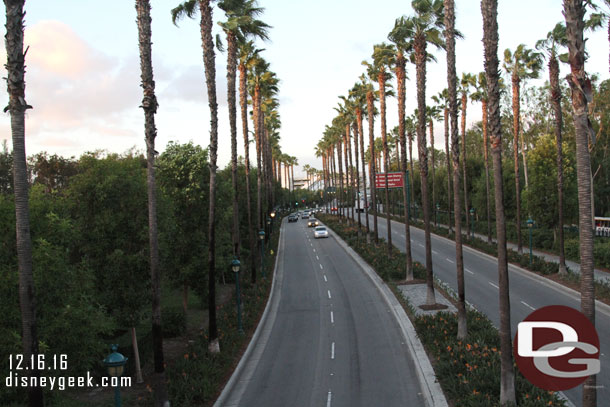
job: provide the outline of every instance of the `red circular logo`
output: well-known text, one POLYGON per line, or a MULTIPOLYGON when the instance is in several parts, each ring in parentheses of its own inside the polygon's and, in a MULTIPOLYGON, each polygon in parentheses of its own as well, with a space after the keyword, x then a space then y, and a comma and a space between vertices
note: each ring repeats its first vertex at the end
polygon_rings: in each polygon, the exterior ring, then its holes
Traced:
POLYGON ((534 385, 545 390, 554 391, 566 390, 577 386, 585 381, 587 377, 600 371, 599 354, 599 339, 594 326, 581 312, 566 306, 554 305, 541 308, 533 312, 519 324, 514 340, 513 351, 517 365, 522 374, 534 385))

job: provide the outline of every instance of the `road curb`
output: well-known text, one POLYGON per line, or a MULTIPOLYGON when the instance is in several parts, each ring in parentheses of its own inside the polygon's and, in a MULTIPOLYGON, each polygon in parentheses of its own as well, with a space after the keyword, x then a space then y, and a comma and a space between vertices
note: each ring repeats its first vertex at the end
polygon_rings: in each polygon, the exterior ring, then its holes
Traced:
POLYGON ((284 245, 283 234, 284 221, 282 221, 278 243, 278 250, 275 261, 272 285, 269 298, 262 316, 246 350, 242 356, 236 368, 220 394, 213 407, 228 407, 237 406, 239 403, 233 403, 227 404, 230 396, 237 397, 237 402, 239 402, 246 386, 237 389, 240 393, 236 395, 233 392, 238 384, 244 382, 248 382, 254 372, 254 369, 246 370, 247 365, 256 352, 260 359, 260 355, 264 349, 272 327, 274 322, 281 295, 280 289, 283 278, 283 273, 278 273, 278 263, 281 256, 283 262, 284 245), (266 335, 265 339, 260 341, 262 335, 266 335))
POLYGON ((353 249, 330 228, 329 229, 336 240, 365 272, 367 276, 373 283, 384 299, 398 322, 411 354, 413 361, 416 366, 416 371, 422 393, 427 407, 442 407, 449 406, 440 385, 436 379, 436 375, 428 358, 424 347, 418 337, 414 327, 401 304, 390 289, 366 261, 359 256, 353 249))

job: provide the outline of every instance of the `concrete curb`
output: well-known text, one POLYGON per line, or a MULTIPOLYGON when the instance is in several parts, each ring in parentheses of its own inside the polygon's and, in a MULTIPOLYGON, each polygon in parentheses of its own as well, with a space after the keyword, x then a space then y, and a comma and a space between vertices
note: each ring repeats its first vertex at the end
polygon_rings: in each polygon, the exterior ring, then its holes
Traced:
POLYGON ((344 241, 331 229, 330 230, 335 239, 358 264, 365 272, 367 276, 373 283, 384 299, 395 317, 400 327, 407 344, 416 368, 416 372, 420 383, 421 390, 427 406, 432 407, 442 407, 449 406, 440 385, 436 379, 436 375, 428 358, 424 348, 416 333, 415 329, 402 306, 391 290, 371 267, 367 262, 363 259, 344 241))
POLYGON ((251 378, 256 366, 247 366, 249 363, 258 362, 265 347, 274 323, 281 295, 280 289, 282 284, 283 277, 283 273, 278 273, 278 263, 281 256, 283 262, 284 245, 283 232, 284 222, 282 222, 279 239, 278 250, 274 267, 274 275, 269 298, 262 316, 246 350, 242 356, 237 366, 217 400, 212 407, 224 407, 237 406, 245 389, 245 385, 251 378), (230 399, 237 399, 235 402, 230 399))

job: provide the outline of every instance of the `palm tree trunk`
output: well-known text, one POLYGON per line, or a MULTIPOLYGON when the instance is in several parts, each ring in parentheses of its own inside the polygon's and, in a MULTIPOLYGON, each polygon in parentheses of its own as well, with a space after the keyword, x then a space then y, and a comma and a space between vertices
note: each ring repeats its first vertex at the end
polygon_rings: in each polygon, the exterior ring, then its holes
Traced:
POLYGON ((229 112, 229 116, 231 139, 231 162, 233 206, 233 228, 232 232, 233 256, 238 259, 240 258, 240 244, 239 221, 239 209, 237 195, 238 195, 237 172, 237 127, 236 118, 237 114, 236 109, 236 79, 237 57, 237 41, 234 33, 228 31, 227 36, 227 97, 229 112))
POLYGON ((362 166, 363 191, 364 195, 365 212, 366 226, 367 240, 369 237, 370 230, 368 213, 369 207, 367 192, 366 169, 365 170, 366 163, 365 159, 364 142, 363 117, 362 118, 363 112, 359 107, 356 111, 358 129, 360 134, 359 142, 360 146, 360 151, 362 166))
POLYGON ((387 141, 386 120, 385 79, 386 74, 384 70, 382 70, 378 77, 380 104, 381 123, 380 123, 383 148, 383 162, 385 174, 385 186, 384 190, 385 194, 384 211, 386 215, 387 225, 387 243, 388 256, 392 257, 392 245, 391 222, 391 217, 388 182, 389 162, 388 139, 387 141))
POLYGON ((337 146, 338 165, 339 171, 339 184, 340 188, 339 197, 339 207, 340 207, 339 211, 341 218, 340 218, 342 223, 345 215, 344 200, 344 184, 343 169, 342 146, 342 141, 339 139, 337 146))
POLYGON ((254 90, 253 101, 253 114, 252 118, 255 132, 255 139, 257 162, 257 228, 259 231, 263 229, 262 204, 262 173, 263 169, 262 164, 262 153, 261 132, 259 116, 260 102, 260 86, 256 85, 254 90))
POLYGON ((520 81, 515 71, 512 76, 512 88, 513 94, 512 98, 513 120, 513 136, 514 134, 513 148, 515 181, 516 218, 517 244, 518 251, 521 255, 523 252, 521 234, 521 216, 520 193, 519 161, 518 157, 519 153, 520 109, 520 81))
POLYGON ((366 96, 367 102, 367 109, 369 129, 369 138, 370 160, 370 170, 371 198, 373 210, 374 240, 377 244, 379 240, 378 233, 377 206, 376 193, 376 173, 375 158, 374 131, 374 96, 372 91, 368 91, 366 96))
MULTIPOLYGON (((436 211, 436 205, 437 201, 435 187, 435 159, 434 142, 434 138, 433 121, 431 118, 429 121, 429 127, 431 146, 430 153, 431 153, 432 185, 432 200, 433 210, 436 211)), ((438 226, 438 216, 435 216, 435 226, 439 227, 438 226)))
MULTIPOLYGON (((21 314, 23 356, 26 361, 39 354, 37 330, 36 309, 36 301, 33 277, 32 250, 30 230, 28 196, 28 183, 25 148, 25 111, 30 107, 25 101, 25 54, 23 50, 23 36, 24 28, 23 21, 25 14, 23 10, 24 0, 5 0, 6 14, 6 32, 5 41, 7 56, 7 92, 9 96, 9 104, 7 108, 11 117, 11 129, 13 144, 13 174, 16 220, 16 241, 19 276, 19 298, 21 314)), ((34 386, 28 388, 29 407, 42 407, 44 403, 42 387, 34 386)), ((27 374, 38 381, 40 373, 35 365, 27 374)))
POLYGON ((456 269, 458 288, 458 327, 457 338, 463 340, 467 335, 467 324, 464 271, 461 225, 461 217, 458 215, 461 213, 460 184, 460 164, 459 160, 460 156, 459 145, 457 101, 457 91, 456 93, 457 82, 455 58, 455 5, 454 0, 444 0, 445 15, 444 20, 446 31, 445 36, 447 39, 447 72, 449 103, 449 109, 445 111, 449 114, 451 122, 450 127, 452 143, 453 175, 453 202, 455 215, 455 236, 456 258, 456 269))
MULTIPOLYGON (((353 160, 350 135, 348 131, 347 136, 347 148, 349 160, 349 167, 350 181, 349 188, 351 196, 350 201, 352 221, 355 222, 355 215, 354 192, 355 183, 354 176, 354 171, 353 160)), ((355 133, 357 130, 354 122, 355 133)), ((349 124, 348 127, 349 129, 349 124)))
POLYGON ((210 126, 210 140, 209 153, 210 161, 209 165, 210 169, 208 232, 208 302, 209 324, 209 341, 208 348, 211 353, 220 353, 216 315, 215 248, 215 216, 216 182, 217 143, 218 129, 218 108, 216 94, 216 81, 214 44, 212 34, 212 8, 209 0, 199 0, 201 19, 201 32, 205 72, 209 106, 211 115, 210 126))
MULTIPOLYGON (((585 42, 583 38, 585 7, 582 0, 564 0, 564 14, 566 23, 571 73, 568 78, 572 93, 573 116, 576 136, 577 181, 578 185, 580 269, 581 275, 581 311, 595 326, 595 299, 594 280, 593 231, 591 190, 592 189, 590 155, 588 147, 589 143, 589 125, 587 101, 584 90, 591 86, 588 78, 584 69, 585 55, 585 42)), ((591 375, 584 381, 582 393, 582 407, 588 407, 597 406, 596 375, 591 375)))
POLYGON ((244 63, 239 65, 240 77, 240 102, 242 129, 244 144, 246 195, 246 207, 248 223, 248 227, 250 255, 251 281, 254 285, 256 281, 256 240, 254 234, 254 229, 252 223, 251 198, 250 177, 249 144, 248 124, 247 101, 247 69, 244 63))
POLYGON ((399 140, 401 151, 402 172, 405 178, 403 182, 403 199, 404 205, 403 210, 405 229, 405 253, 406 257, 405 266, 406 280, 411 281, 414 279, 410 232, 410 225, 407 188, 408 184, 406 178, 408 174, 407 168, 405 124, 406 86, 405 59, 402 52, 399 52, 396 59, 396 73, 398 93, 398 118, 399 122, 398 131, 399 140))
MULTIPOLYGON (((147 185, 148 205, 149 247, 152 299, 152 332, 154 367, 154 377, 153 382, 155 406, 164 406, 168 399, 165 376, 161 311, 161 295, 160 288, 161 274, 159 264, 156 187, 155 172, 155 148, 156 128, 154 118, 158 105, 155 93, 155 85, 152 65, 150 0, 137 0, 136 4, 141 74, 143 93, 142 107, 145 115, 145 137, 147 149, 147 185)), ((136 358, 140 359, 137 350, 137 342, 135 336, 135 328, 132 328, 133 341, 136 347, 136 358)))
MULTIPOLYGON (((411 200, 415 201, 414 193, 413 192, 414 169, 413 158, 413 154, 412 156, 413 150, 412 145, 413 137, 412 133, 408 135, 409 154, 410 178, 410 194, 411 200)), ((412 202, 408 202, 409 206, 412 202)))
POLYGON ((418 155, 419 159, 423 213, 424 217, 425 241, 427 294, 426 305, 435 305, 434 279, 433 272, 430 232, 431 234, 430 217, 430 206, 428 188, 428 173, 426 133, 426 121, 425 117, 426 109, 425 103, 426 81, 426 40, 418 36, 415 41, 416 78, 417 86, 418 118, 417 128, 418 148, 418 155))
POLYGON ((501 354, 500 403, 504 406, 516 403, 510 324, 510 306, 505 217, 504 208, 503 185, 501 147, 502 149, 502 131, 500 119, 500 101, 498 47, 497 0, 482 0, 481 9, 483 18, 485 67, 487 82, 488 104, 488 122, 491 139, 494 174, 494 178, 498 264, 500 326, 499 326, 501 354))
POLYGON ((445 106, 444 113, 445 141, 446 163, 447 171, 447 175, 448 211, 448 222, 449 234, 451 234, 453 227, 451 222, 452 206, 452 184, 451 180, 452 176, 452 171, 451 160, 449 152, 449 109, 445 106))
POLYGON ((487 223, 487 239, 488 243, 492 243, 491 228, 491 211, 489 199, 490 182, 489 175, 489 168, 488 145, 488 102, 484 99, 482 102, 482 118, 484 153, 484 161, 486 180, 486 201, 487 223))
MULTIPOLYGON (((360 193, 360 182, 359 163, 358 148, 359 130, 358 123, 357 121, 353 123, 354 141, 354 152, 356 164, 356 187, 357 197, 356 208, 358 220, 358 233, 360 237, 360 234, 362 229, 361 216, 360 193)), ((351 158, 351 151, 350 156, 351 158)))
POLYGON ((462 142, 462 177, 464 196, 464 209, 467 228, 467 236, 470 236, 471 232, 471 225, 468 221, 468 213, 469 209, 468 200, 468 189, 466 165, 466 119, 467 101, 467 97, 465 93, 463 93, 461 98, 462 110, 461 122, 462 142))

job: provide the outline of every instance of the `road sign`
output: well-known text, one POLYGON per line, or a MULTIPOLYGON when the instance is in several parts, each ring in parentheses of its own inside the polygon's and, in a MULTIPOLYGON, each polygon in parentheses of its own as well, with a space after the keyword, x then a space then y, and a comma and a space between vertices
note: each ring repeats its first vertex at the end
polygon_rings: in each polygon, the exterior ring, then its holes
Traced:
MULTIPOLYGON (((388 188, 401 188, 404 186, 403 177, 403 173, 399 172, 393 172, 387 174, 388 184, 388 188)), ((375 185, 377 189, 385 188, 385 173, 377 173, 375 179, 375 185)))

